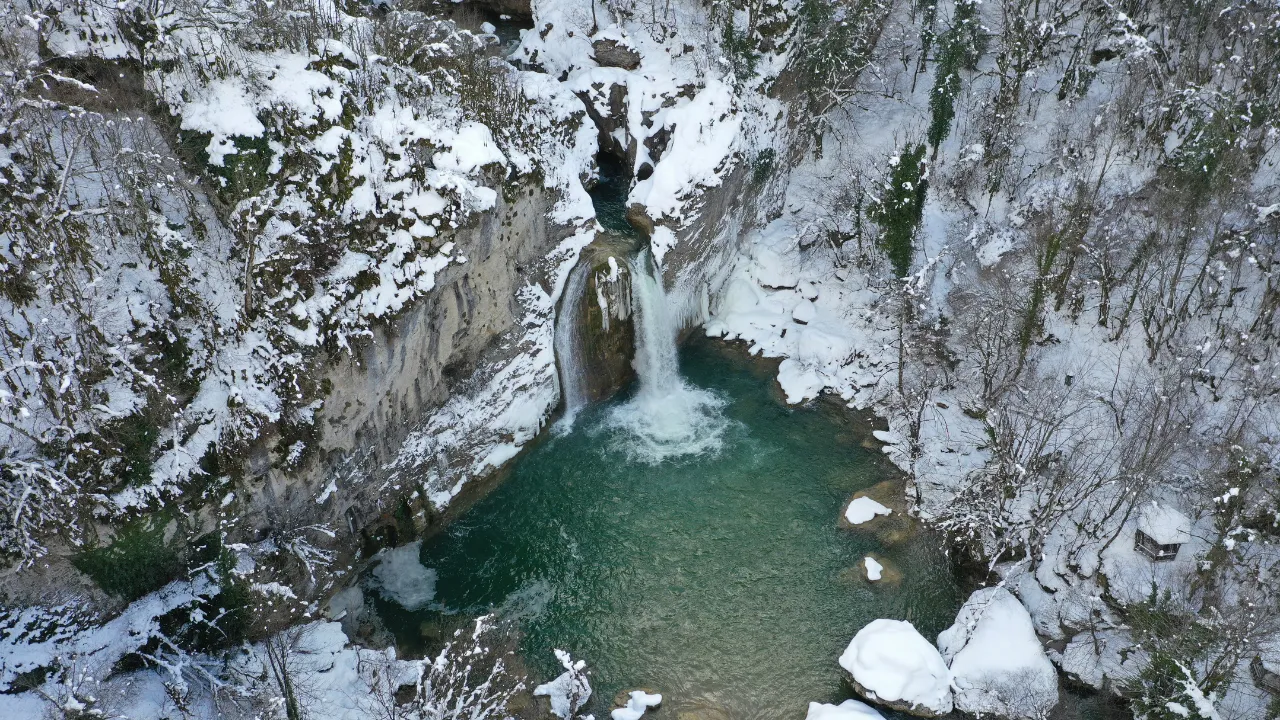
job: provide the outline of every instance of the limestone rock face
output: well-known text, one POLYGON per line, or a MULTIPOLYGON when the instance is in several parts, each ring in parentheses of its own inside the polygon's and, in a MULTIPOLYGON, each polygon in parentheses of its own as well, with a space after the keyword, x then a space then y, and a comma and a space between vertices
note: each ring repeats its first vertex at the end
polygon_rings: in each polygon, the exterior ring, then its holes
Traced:
POLYGON ((613 39, 603 39, 593 42, 593 49, 596 62, 603 67, 614 67, 629 70, 634 70, 639 67, 641 60, 640 54, 633 49, 624 45, 613 39))
POLYGON ((628 121, 630 102, 626 84, 598 82, 591 84, 590 89, 577 92, 578 97, 582 100, 588 116, 597 129, 600 152, 608 153, 619 159, 627 167, 634 167, 638 146, 637 141, 631 135, 628 121))
MULTIPOLYGON (((487 367, 500 367, 527 349, 522 345, 524 310, 517 299, 522 288, 532 283, 548 291, 555 285, 546 257, 572 230, 549 223, 547 213, 558 198, 535 183, 499 191, 497 207, 452 232, 454 262, 438 273, 434 290, 389 322, 375 328, 371 339, 349 352, 337 352, 320 382, 328 388, 323 407, 317 412, 318 450, 313 460, 299 469, 270 464, 256 480, 254 496, 263 500, 245 512, 250 517, 269 504, 284 504, 304 512, 306 522, 319 522, 354 535, 375 536, 378 545, 401 545, 414 530, 386 512, 386 499, 379 496, 387 464, 396 458, 409 434, 456 393, 484 379, 475 377, 487 367)), ((269 436, 261 443, 273 461, 289 440, 269 436)), ((464 449, 450 449, 456 456, 432 458, 443 466, 471 462, 464 449)), ((430 523, 431 517, 417 516, 415 523, 430 523)))
MULTIPOLYGON (((578 336, 581 340, 582 364, 585 371, 585 390, 590 402, 597 402, 608 398, 634 378, 634 326, 632 316, 630 267, 627 260, 637 252, 631 242, 603 234, 582 252, 580 263, 590 268, 590 274, 585 284, 582 297, 578 299, 574 319, 579 325, 578 336)), ((561 318, 565 304, 570 298, 561 298, 561 318)))

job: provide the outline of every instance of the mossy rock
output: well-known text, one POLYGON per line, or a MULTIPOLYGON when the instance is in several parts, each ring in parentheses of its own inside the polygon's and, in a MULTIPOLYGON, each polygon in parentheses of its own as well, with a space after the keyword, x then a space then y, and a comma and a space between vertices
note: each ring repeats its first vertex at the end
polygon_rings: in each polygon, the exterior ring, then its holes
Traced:
POLYGON ((896 588, 901 585, 904 575, 894 562, 877 553, 869 553, 868 556, 881 565, 881 579, 873 581, 868 578, 865 561, 859 562, 857 566, 862 581, 871 586, 880 586, 892 588, 896 588))
POLYGON ((890 479, 856 492, 841 508, 838 523, 840 527, 859 532, 871 532, 883 545, 894 545, 907 540, 917 529, 916 521, 907 513, 908 507, 905 496, 905 479, 890 479), (851 502, 863 497, 868 497, 893 511, 888 515, 879 515, 868 521, 854 526, 845 519, 845 512, 851 502))

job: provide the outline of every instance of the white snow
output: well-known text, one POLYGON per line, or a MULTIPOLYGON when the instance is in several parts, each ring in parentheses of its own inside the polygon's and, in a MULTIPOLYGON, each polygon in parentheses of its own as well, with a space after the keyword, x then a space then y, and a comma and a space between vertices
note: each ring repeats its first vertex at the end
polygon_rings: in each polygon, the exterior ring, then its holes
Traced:
POLYGON ((1158 543, 1164 545, 1189 543, 1191 539, 1192 521, 1182 513, 1166 504, 1161 504, 1154 501, 1144 505, 1140 510, 1138 528, 1158 543))
POLYGON ((796 305, 792 312, 792 317, 795 322, 802 324, 810 324, 816 317, 817 312, 814 303, 808 300, 805 300, 796 305))
POLYGON ((612 720, 638 720, 648 708, 656 707, 662 703, 662 695, 648 693, 641 690, 631 691, 625 707, 614 709, 611 713, 612 720))
POLYGON ((815 702, 810 702, 805 720, 883 720, 883 716, 874 708, 855 699, 849 699, 839 705, 823 704, 815 702))
POLYGON ((877 516, 888 515, 892 513, 891 509, 866 496, 852 499, 845 511, 844 517, 851 525, 858 525, 868 522, 877 516))
POLYGON ((464 173, 473 173, 476 169, 492 163, 505 164, 507 159, 495 143, 492 133, 488 127, 478 122, 472 122, 464 125, 454 134, 449 151, 437 153, 432 157, 436 168, 464 173))
POLYGON ((532 693, 536 696, 546 696, 550 700, 552 713, 564 720, 570 720, 581 706, 585 703, 593 692, 585 672, 585 662, 581 660, 573 661, 569 653, 558 649, 554 651, 566 671, 550 682, 537 686, 532 693))
POLYGON ((957 709, 978 715, 993 714, 1001 717, 1032 720, 1045 716, 1058 703, 1058 685, 1057 674, 1035 633, 1030 616, 1018 599, 1002 586, 978 589, 966 601, 952 626, 940 634, 937 643, 942 656, 950 665, 957 709))
POLYGON ((18 675, 54 666, 60 658, 76 657, 78 670, 90 677, 104 677, 121 657, 143 645, 161 633, 159 617, 177 608, 190 606, 216 593, 216 587, 203 576, 193 581, 176 581, 133 602, 115 618, 96 626, 76 622, 74 605, 48 609, 36 607, 23 609, 0 629, 0 691, 7 691, 18 675))
POLYGON ((434 569, 423 566, 419 560, 421 545, 421 540, 383 552, 380 561, 373 569, 371 578, 375 586, 383 596, 396 602, 408 610, 417 610, 425 607, 434 600, 437 580, 437 573, 434 569))
POLYGON ((864 558, 864 563, 867 579, 870 581, 878 581, 882 578, 883 565, 876 561, 873 557, 868 556, 864 558))
POLYGON ((950 672, 936 648, 921 635, 910 622, 877 618, 858 632, 839 659, 840 665, 870 694, 869 699, 923 708, 935 714, 949 713, 953 707, 950 672))

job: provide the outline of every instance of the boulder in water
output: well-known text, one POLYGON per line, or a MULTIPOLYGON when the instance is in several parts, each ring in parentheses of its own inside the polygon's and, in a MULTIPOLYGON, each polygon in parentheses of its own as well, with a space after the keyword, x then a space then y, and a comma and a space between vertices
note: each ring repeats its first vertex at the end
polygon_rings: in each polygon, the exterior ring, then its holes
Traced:
POLYGON ((655 227, 654 221, 649 215, 646 207, 639 203, 633 203, 628 208, 625 217, 629 224, 645 239, 652 237, 655 227))
POLYGON ((883 720, 883 716, 871 706, 854 699, 849 699, 839 705, 823 704, 812 702, 809 705, 805 720, 883 720))
POLYGON ((1021 603, 1004 586, 975 590, 961 609, 954 624, 938 636, 938 643, 943 659, 949 662, 955 690, 955 705, 960 710, 977 715, 994 715, 1015 720, 1029 720, 1046 716, 1058 702, 1058 681, 1056 672, 1035 633, 1031 618, 1021 603))
POLYGON ((944 715, 952 711, 953 703, 949 671, 939 652, 909 622, 877 618, 860 630, 839 659, 839 663, 847 672, 853 688, 867 699, 905 713, 928 718, 944 715))

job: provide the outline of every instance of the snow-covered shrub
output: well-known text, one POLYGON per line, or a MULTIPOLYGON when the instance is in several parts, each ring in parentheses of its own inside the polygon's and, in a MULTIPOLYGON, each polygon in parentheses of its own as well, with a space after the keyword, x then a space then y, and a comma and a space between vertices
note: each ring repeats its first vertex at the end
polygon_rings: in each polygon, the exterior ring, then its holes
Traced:
POLYGON ((371 691, 362 704, 371 717, 386 720, 482 720, 509 716, 506 705, 514 695, 525 688, 524 678, 512 673, 507 663, 513 645, 508 628, 489 615, 476 619, 471 627, 456 631, 451 641, 435 655, 419 661, 397 661, 391 653, 362 652, 359 673, 371 691))
POLYGON ((0 325, 5 339, 0 351, 0 495, 12 500, 0 523, 0 553, 21 564, 44 552, 41 535, 55 529, 75 543, 82 514, 99 503, 83 501, 151 482, 157 445, 166 429, 172 443, 174 411, 190 401, 215 344, 226 329, 217 274, 205 263, 224 249, 225 234, 210 226, 214 218, 167 149, 155 126, 141 118, 88 111, 75 102, 94 99, 95 88, 31 62, 38 37, 31 23, 23 23, 19 8, 9 5, 0 15, 6 31, 0 42, 0 176, 0 273, 5 279, 0 297, 0 325))
POLYGON ((859 83, 863 73, 873 66, 873 52, 890 10, 890 5, 865 0, 849 3, 832 0, 801 0, 797 13, 798 23, 791 56, 809 91, 806 96, 813 114, 811 119, 821 126, 827 112, 838 107, 861 90, 859 83))
MULTIPOLYGON (((935 73, 934 86, 930 93, 929 102, 931 117, 926 138, 936 158, 938 148, 950 133, 955 113, 955 101, 961 87, 961 70, 974 70, 979 58, 985 48, 984 33, 978 18, 980 3, 976 0, 959 0, 955 5, 950 27, 938 37, 938 52, 935 62, 935 73)), ((935 2, 930 2, 931 6, 937 7, 935 2)))

